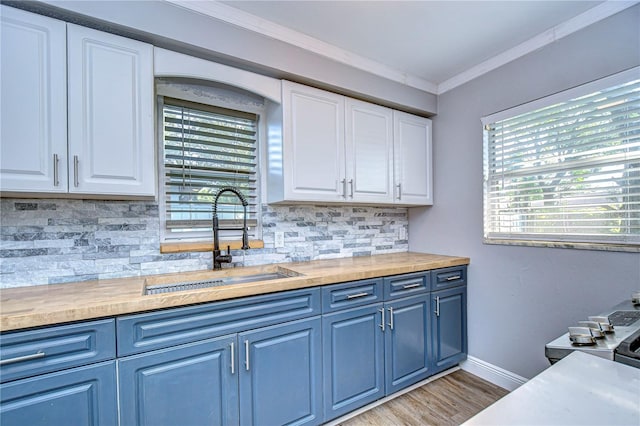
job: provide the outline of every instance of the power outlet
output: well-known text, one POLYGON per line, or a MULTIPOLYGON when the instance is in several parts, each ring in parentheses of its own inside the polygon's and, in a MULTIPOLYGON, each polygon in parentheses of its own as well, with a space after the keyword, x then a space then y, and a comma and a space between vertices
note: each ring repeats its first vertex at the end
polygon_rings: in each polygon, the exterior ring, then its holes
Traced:
POLYGON ((405 227, 403 226, 401 226, 398 231, 398 239, 401 240, 407 240, 407 231, 405 227))
POLYGON ((280 248, 284 247, 284 232, 275 232, 274 243, 275 248, 280 248))

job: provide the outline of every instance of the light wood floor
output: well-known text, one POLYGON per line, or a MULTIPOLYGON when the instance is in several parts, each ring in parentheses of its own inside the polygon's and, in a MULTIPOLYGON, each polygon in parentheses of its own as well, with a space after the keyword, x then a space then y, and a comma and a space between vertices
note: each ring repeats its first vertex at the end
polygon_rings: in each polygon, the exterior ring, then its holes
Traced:
POLYGON ((440 426, 459 425, 508 393, 505 389, 501 388, 462 370, 458 370, 357 416, 341 423, 341 426, 362 426, 366 425, 385 426, 440 426))

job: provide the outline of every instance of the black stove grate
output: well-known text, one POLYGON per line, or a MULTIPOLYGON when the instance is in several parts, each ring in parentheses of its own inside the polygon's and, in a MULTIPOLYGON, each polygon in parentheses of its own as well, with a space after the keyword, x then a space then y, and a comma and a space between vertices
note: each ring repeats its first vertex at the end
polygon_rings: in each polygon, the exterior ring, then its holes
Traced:
POLYGON ((611 314, 608 317, 610 321, 613 326, 622 326, 626 327, 631 325, 640 319, 640 311, 616 311, 611 314))

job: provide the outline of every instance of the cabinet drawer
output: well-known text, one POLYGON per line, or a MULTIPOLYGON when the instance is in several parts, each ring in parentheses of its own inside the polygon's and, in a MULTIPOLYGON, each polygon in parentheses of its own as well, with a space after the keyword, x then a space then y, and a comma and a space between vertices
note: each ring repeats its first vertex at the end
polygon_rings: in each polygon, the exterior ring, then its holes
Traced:
POLYGON ((384 296, 385 300, 395 299, 421 293, 428 292, 430 289, 430 272, 421 272, 419 273, 415 273, 407 274, 384 278, 384 296))
POLYGON ((431 290, 435 291, 466 284, 467 280, 467 266, 457 266, 448 268, 438 269, 431 272, 432 285, 431 290))
POLYGON ((331 312, 342 309, 349 308, 382 301, 383 292, 382 291, 382 278, 331 285, 322 288, 322 309, 323 313, 331 312))
POLYGON ((120 317, 117 319, 118 357, 200 340, 278 323, 320 314, 321 310, 320 288, 313 288, 265 295, 188 307, 120 317))
POLYGON ((4 382, 68 368, 115 358, 115 331, 113 319, 103 320, 23 331, 7 333, 0 335, 0 381, 4 382))

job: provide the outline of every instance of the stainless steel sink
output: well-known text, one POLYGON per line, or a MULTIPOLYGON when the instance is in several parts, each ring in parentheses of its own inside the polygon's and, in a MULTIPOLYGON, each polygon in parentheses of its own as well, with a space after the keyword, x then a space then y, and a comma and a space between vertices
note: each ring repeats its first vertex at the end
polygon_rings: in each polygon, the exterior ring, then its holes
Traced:
POLYGON ((278 267, 271 270, 267 270, 263 272, 253 274, 218 277, 209 279, 180 282, 162 283, 150 285, 146 282, 144 294, 149 295, 182 291, 192 290, 245 283, 282 279, 298 276, 301 274, 284 268, 278 267))

